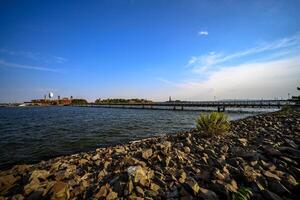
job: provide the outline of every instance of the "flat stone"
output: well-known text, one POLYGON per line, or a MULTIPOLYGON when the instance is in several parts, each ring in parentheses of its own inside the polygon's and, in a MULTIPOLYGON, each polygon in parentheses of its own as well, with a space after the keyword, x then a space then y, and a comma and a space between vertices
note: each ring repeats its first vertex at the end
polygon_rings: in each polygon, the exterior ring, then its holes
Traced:
POLYGON ((14 183, 21 177, 14 177, 13 175, 9 174, 10 175, 5 175, 0 177, 0 194, 1 194, 8 190, 12 187, 13 187, 14 183))
POLYGON ((100 159, 100 155, 99 154, 97 154, 95 155, 91 158, 94 162, 95 161, 100 159))
POLYGON ((269 181, 269 186, 270 190, 280 195, 285 194, 289 194, 290 192, 287 188, 278 181, 276 180, 272 180, 274 181, 269 181))
POLYGON ((184 148, 184 152, 188 154, 191 152, 190 148, 186 146, 184 148))
POLYGON ((235 180, 231 180, 230 183, 225 184, 226 189, 232 192, 236 192, 238 188, 237 184, 235 180))
POLYGON ((132 179, 134 183, 139 183, 143 185, 145 185, 148 179, 146 171, 140 166, 129 166, 131 167, 127 168, 127 172, 128 174, 132 179))
POLYGON ((43 195, 43 191, 35 191, 31 193, 26 199, 27 200, 42 200, 43 198, 42 199, 43 195))
POLYGON ((36 170, 34 171, 33 171, 29 179, 30 180, 35 179, 33 178, 37 178, 41 180, 42 178, 42 180, 46 180, 47 178, 50 174, 48 171, 44 170, 36 170))
POLYGON ((13 200, 24 200, 24 196, 20 194, 17 194, 13 196, 12 199, 13 200))
POLYGON ((106 195, 106 200, 114 200, 118 199, 118 194, 116 192, 112 191, 111 190, 107 196, 106 195))
POLYGON ((264 173, 264 177, 265 176, 268 178, 272 178, 280 181, 281 180, 278 176, 274 174, 269 171, 264 171, 263 175, 264 173))
POLYGON ((215 192, 212 191, 201 187, 199 187, 199 197, 203 199, 204 200, 219 200, 219 199, 215 192))
POLYGON ((86 159, 80 159, 79 162, 80 165, 84 165, 88 163, 88 160, 86 159))
POLYGON ((142 151, 142 157, 145 159, 147 159, 151 157, 153 153, 152 149, 146 149, 142 151))
POLYGON ((107 171, 104 169, 102 170, 98 173, 98 177, 99 179, 103 179, 107 174, 107 171))
POLYGON ((136 185, 135 189, 137 193, 138 194, 140 194, 138 195, 144 197, 144 191, 141 187, 137 186, 136 185))
POLYGON ((195 179, 191 178, 193 177, 188 177, 188 178, 185 183, 188 185, 186 186, 190 186, 188 187, 194 191, 194 193, 198 193, 198 192, 200 188, 198 184, 195 179))
POLYGON ((299 147, 295 142, 289 139, 285 139, 286 143, 291 147, 295 149, 298 149, 299 147))
POLYGON ((123 146, 119 146, 113 150, 117 153, 125 153, 126 151, 124 147, 123 146))
POLYGON ((263 197, 267 200, 284 200, 276 194, 268 190, 264 190, 262 191, 263 197))
POLYGON ((102 197, 106 197, 109 191, 109 187, 107 184, 103 186, 102 185, 100 189, 95 196, 97 199, 101 198, 102 197))
POLYGON ((271 146, 263 146, 263 148, 266 154, 272 156, 281 156, 282 155, 280 151, 276 149, 275 149, 271 146))
POLYGON ((247 145, 248 140, 245 138, 240 138, 238 139, 240 143, 244 146, 248 146, 247 145))
POLYGON ((66 200, 70 198, 69 188, 68 184, 65 183, 60 181, 57 181, 53 186, 51 190, 50 191, 51 195, 52 194, 51 200, 66 200))
POLYGON ((153 191, 158 192, 158 191, 160 188, 160 186, 154 183, 151 183, 150 185, 150 189, 153 191))
POLYGON ((180 183, 184 183, 186 179, 187 176, 184 170, 179 170, 177 174, 178 180, 180 183))
POLYGON ((40 182, 37 178, 33 178, 30 182, 30 183, 24 186, 24 191, 25 195, 28 195, 32 192, 36 190, 40 187, 40 182))
POLYGON ((225 180, 225 176, 221 173, 219 169, 216 169, 214 172, 214 177, 217 179, 221 180, 225 180))
POLYGON ((289 155, 290 155, 300 158, 300 150, 295 149, 290 147, 281 147, 279 148, 280 152, 283 152, 289 155))

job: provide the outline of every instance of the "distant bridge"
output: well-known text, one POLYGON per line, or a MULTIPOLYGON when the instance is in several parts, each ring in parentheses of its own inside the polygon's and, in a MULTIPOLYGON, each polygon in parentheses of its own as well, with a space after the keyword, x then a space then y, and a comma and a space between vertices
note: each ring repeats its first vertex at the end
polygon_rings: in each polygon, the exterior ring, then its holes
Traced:
POLYGON ((96 107, 117 108, 140 109, 164 109, 179 110, 183 110, 188 107, 209 108, 215 108, 219 112, 224 112, 226 108, 280 108, 284 105, 288 104, 289 105, 294 105, 296 104, 287 100, 225 100, 223 101, 178 101, 164 102, 142 103, 134 103, 130 104, 126 103, 120 103, 98 104, 92 103, 82 106, 87 107, 96 107))

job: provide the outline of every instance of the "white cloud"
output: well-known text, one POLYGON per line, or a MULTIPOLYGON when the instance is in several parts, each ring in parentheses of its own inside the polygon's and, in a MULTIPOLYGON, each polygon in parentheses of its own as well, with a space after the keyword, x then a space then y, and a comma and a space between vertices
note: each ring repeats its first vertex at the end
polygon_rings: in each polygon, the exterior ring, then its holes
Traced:
POLYGON ((16 68, 32 70, 44 71, 53 72, 59 73, 60 71, 56 69, 47 68, 43 67, 39 67, 35 66, 27 65, 20 64, 7 62, 4 60, 0 60, 0 67, 16 68))
MULTIPOLYGON (((268 57, 273 57, 273 60, 277 56, 283 55, 287 56, 290 54, 294 53, 294 49, 300 47, 300 35, 298 34, 293 36, 285 38, 280 39, 272 42, 266 42, 245 50, 243 50, 229 54, 225 54, 213 52, 206 54, 198 56, 192 56, 188 62, 187 66, 191 68, 194 72, 201 73, 213 68, 216 66, 223 65, 227 62, 233 61, 235 59, 246 57, 252 55, 258 55, 262 53, 269 53, 268 57)), ((251 62, 248 59, 247 62, 251 62)))
POLYGON ((199 31, 198 34, 202 36, 207 36, 208 35, 208 31, 199 31))
MULTIPOLYGON (((175 82, 171 84, 167 91, 161 93, 162 97, 167 92, 178 99, 193 100, 213 100, 214 95, 219 99, 231 99, 235 98, 240 99, 251 98, 258 99, 262 98, 267 99, 272 99, 275 97, 282 97, 286 98, 288 93, 297 94, 296 87, 300 85, 300 55, 296 56, 296 57, 274 61, 269 61, 247 64, 243 64, 236 66, 232 66, 224 67, 217 71, 210 73, 206 80, 175 82)), ((163 81, 166 84, 171 81, 163 81)))
POLYGON ((0 53, 3 53, 12 56, 19 56, 33 60, 38 61, 40 61, 46 63, 52 62, 53 63, 59 63, 59 64, 63 63, 67 61, 67 59, 59 56, 43 54, 35 52, 27 51, 13 51, 8 49, 2 48, 0 49, 0 53))
POLYGON ((63 63, 67 61, 67 59, 62 57, 57 56, 53 56, 53 57, 56 61, 58 63, 63 63))

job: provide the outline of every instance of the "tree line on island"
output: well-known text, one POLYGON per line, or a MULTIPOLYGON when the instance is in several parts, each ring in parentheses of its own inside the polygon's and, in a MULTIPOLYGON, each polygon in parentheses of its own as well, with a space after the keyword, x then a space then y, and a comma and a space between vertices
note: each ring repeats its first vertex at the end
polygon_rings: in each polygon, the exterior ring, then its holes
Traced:
POLYGON ((119 98, 109 99, 111 98, 105 99, 100 99, 100 98, 95 101, 95 104, 142 104, 153 103, 153 101, 144 99, 132 98, 134 99, 123 99, 119 98))

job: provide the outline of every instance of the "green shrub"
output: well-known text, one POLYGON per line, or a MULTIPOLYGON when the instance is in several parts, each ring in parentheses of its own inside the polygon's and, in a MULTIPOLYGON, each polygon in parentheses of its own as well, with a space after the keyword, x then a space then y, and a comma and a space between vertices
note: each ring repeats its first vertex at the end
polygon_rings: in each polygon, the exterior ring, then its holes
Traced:
POLYGON ((232 200, 247 200, 251 199, 251 197, 253 194, 250 188, 244 187, 242 187, 238 189, 237 192, 233 193, 232 198, 232 200))
POLYGON ((200 134, 208 135, 221 134, 227 132, 230 128, 230 123, 228 119, 228 116, 224 113, 213 112, 207 115, 201 114, 200 115, 196 122, 196 127, 200 134))
POLYGON ((282 106, 281 111, 281 112, 285 113, 289 113, 292 112, 292 109, 290 105, 285 104, 285 105, 282 106))

